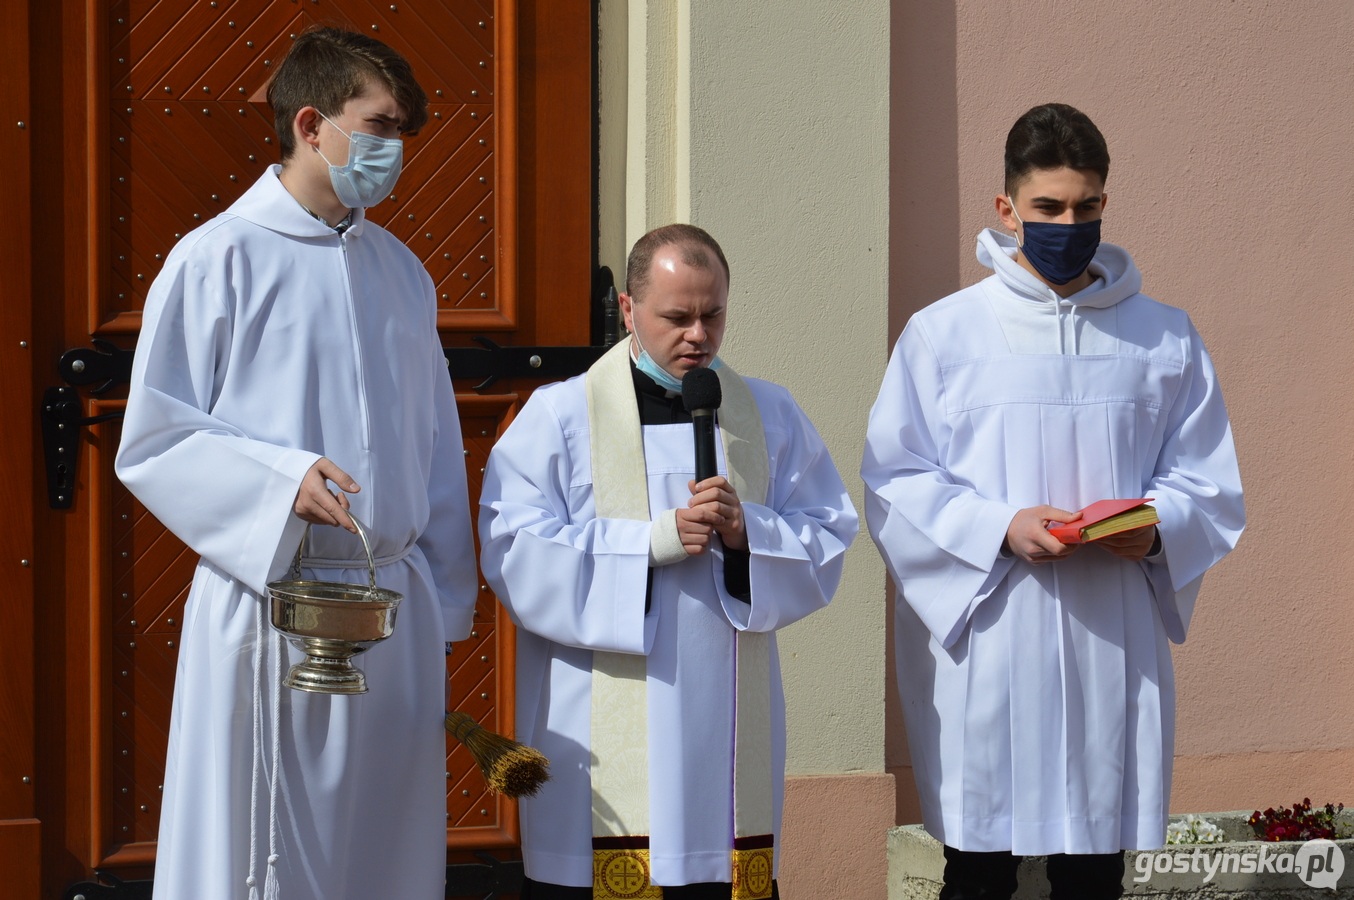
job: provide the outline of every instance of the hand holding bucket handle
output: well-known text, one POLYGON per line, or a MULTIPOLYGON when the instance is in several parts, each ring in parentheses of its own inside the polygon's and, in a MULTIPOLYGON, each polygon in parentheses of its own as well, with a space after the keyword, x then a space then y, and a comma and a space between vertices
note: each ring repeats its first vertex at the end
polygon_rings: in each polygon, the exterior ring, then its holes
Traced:
MULTIPOLYGON (((349 510, 345 510, 363 544, 368 564, 369 582, 369 587, 374 590, 376 586, 375 576, 376 572, 374 557, 366 528, 356 516, 349 510)), ((310 536, 312 524, 307 523, 302 539, 293 558, 290 570, 291 579, 298 581, 301 579, 301 563, 306 542, 310 536)))
POLYGON ((294 502, 293 511, 300 518, 310 524, 330 525, 354 531, 350 524, 349 504, 346 493, 358 493, 361 489, 349 475, 327 458, 321 458, 315 462, 303 477, 294 502), (336 495, 329 490, 328 485, 330 481, 340 488, 340 493, 336 495))

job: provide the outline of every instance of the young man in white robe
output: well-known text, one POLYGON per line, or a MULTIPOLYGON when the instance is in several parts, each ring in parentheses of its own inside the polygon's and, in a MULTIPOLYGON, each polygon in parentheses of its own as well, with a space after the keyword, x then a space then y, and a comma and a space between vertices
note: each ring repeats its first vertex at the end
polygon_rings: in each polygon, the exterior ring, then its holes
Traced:
POLYGON ((785 388, 736 374, 717 359, 728 310, 729 273, 723 252, 711 236, 694 226, 674 224, 644 235, 631 251, 621 306, 630 335, 582 376, 537 390, 495 446, 485 472, 480 515, 481 569, 518 627, 516 736, 549 756, 553 780, 521 805, 526 900, 634 897, 701 900, 774 897, 775 850, 783 790, 785 712, 773 632, 827 605, 839 581, 845 551, 857 533, 857 515, 822 440, 785 388), (702 366, 716 369, 724 398, 718 410, 718 475, 697 483, 692 423, 681 396, 684 374, 702 366))
POLYGON ((1230 427, 1212 363, 1187 314, 1141 294, 1141 278, 1127 251, 1098 241, 1110 155, 1091 119, 1069 106, 1049 103, 1021 116, 1007 137, 1005 191, 995 199, 1000 222, 1015 238, 987 229, 978 237, 978 258, 995 274, 914 314, 896 346, 870 419, 864 463, 868 525, 898 588, 895 623, 899 686, 926 828, 946 846, 944 899, 1010 897, 1020 856, 1047 855, 1054 899, 1120 897, 1124 850, 1162 847, 1168 811, 1174 728, 1174 687, 1169 641, 1183 642, 1203 574, 1233 548, 1245 524, 1241 488, 1230 427), (1097 500, 1151 498, 1161 523, 1082 545, 1061 544, 1046 528, 1097 500))
POLYGON ((401 136, 427 121, 426 97, 404 59, 374 38, 323 28, 299 36, 268 89, 284 164, 272 167, 227 211, 189 234, 173 249, 148 295, 116 473, 143 504, 201 557, 187 604, 175 686, 154 887, 156 900, 440 899, 445 879, 444 642, 468 637, 477 591, 459 417, 435 327, 433 283, 411 251, 363 214, 391 192, 402 162, 401 136), (340 697, 279 688, 289 663, 302 659, 267 623, 266 583, 284 576, 309 525, 301 573, 305 579, 367 583, 368 563, 348 511, 369 530, 378 584, 403 594, 393 635, 358 658, 371 693, 340 697))

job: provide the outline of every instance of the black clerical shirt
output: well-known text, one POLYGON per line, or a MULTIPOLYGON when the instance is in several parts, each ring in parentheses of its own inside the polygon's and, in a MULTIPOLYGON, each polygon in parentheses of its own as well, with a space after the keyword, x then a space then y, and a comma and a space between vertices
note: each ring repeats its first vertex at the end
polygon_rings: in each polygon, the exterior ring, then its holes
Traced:
MULTIPOLYGON (((637 368, 632 359, 631 369, 637 400, 641 425, 687 424, 692 422, 692 417, 685 407, 681 395, 668 391, 637 368)), ((735 598, 744 602, 750 602, 749 551, 724 547, 724 579, 726 591, 735 598)), ((646 596, 646 614, 650 609, 653 568, 649 572, 648 590, 646 596)))

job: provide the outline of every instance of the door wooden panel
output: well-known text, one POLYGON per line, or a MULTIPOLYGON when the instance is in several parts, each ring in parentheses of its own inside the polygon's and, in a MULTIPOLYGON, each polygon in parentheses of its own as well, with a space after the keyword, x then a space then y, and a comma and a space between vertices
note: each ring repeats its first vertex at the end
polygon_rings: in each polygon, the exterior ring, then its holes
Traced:
POLYGON ((422 0, 415 4, 379 4, 356 0, 290 0, 162 0, 156 4, 115 0, 109 4, 108 98, 107 109, 110 185, 106 239, 99 228, 93 232, 92 259, 107 259, 109 270, 93 267, 92 296, 104 298, 92 315, 95 333, 135 332, 148 288, 175 240, 226 208, 280 157, 270 110, 264 101, 264 86, 295 35, 316 24, 346 24, 375 35, 407 55, 430 98, 430 120, 418 135, 406 138, 406 165, 395 194, 367 214, 408 243, 434 276, 444 328, 510 328, 516 324, 511 274, 495 277, 500 259, 512 259, 514 220, 503 221, 496 191, 500 179, 513 179, 512 158, 496 155, 496 117, 514 115, 514 96, 496 91, 494 50, 497 16, 491 0, 422 0))
MULTIPOLYGON (((481 578, 471 638, 456 644, 447 664, 452 685, 451 707, 468 713, 488 729, 510 734, 513 727, 512 709, 515 651, 512 626, 481 578)), ((486 790, 483 779, 465 747, 448 738, 448 822, 451 846, 510 846, 516 843, 515 806, 501 802, 486 790)), ((477 504, 482 485, 482 476, 492 444, 509 423, 520 399, 517 394, 461 397, 460 406, 470 497, 477 504)), ((480 544, 475 536, 477 558, 480 544)))
MULTIPOLYGON (((38 895, 43 824, 36 818, 41 755, 37 750, 35 717, 41 704, 36 691, 37 613, 34 588, 35 536, 30 526, 35 496, 21 487, 32 482, 34 421, 31 407, 34 345, 31 296, 31 270, 23 264, 31 257, 32 211, 19 193, 0 220, 0 238, 9 262, 0 283, 0 417, 6 423, 0 441, 0 463, 10 484, 21 488, 9 492, 4 519, 0 521, 0 576, 6 588, 0 592, 0 619, 5 625, 7 647, 0 654, 0 834, 0 873, 4 873, 6 895, 27 900, 38 895)), ((34 132, 30 103, 30 47, 15 39, 0 58, 0 156, 19 181, 15 188, 26 188, 21 176, 31 165, 34 132)), ((8 37, 26 34, 31 24, 26 4, 0 4, 0 33, 8 37)))
MULTIPOLYGON (((96 337, 134 348, 147 289, 181 235, 225 209, 278 157, 277 141, 262 88, 297 33, 313 24, 336 24, 373 34, 406 54, 431 99, 429 125, 406 140, 404 172, 394 195, 368 212, 415 251, 436 284, 444 343, 461 346, 485 331, 502 345, 588 344, 591 264, 591 5, 585 0, 135 0, 29 0, 40 144, 31 166, 36 262, 45 274, 44 293, 27 294, 45 356, 31 361, 32 401, 53 383, 55 357, 96 337)), ((149 877, 154 857, 178 638, 196 557, 140 506, 112 474, 120 426, 113 420, 79 430, 80 478, 72 510, 48 510, 41 470, 34 475, 35 512, 28 538, 49 549, 49 561, 35 570, 39 682, 32 720, 43 790, 37 791, 45 895, 55 896, 97 867, 127 878, 149 877)), ((513 729, 514 637, 511 624, 485 586, 477 604, 473 636, 447 658, 455 705, 501 733, 513 729)), ((516 806, 488 794, 465 749, 449 740, 447 766, 448 860, 465 862, 476 849, 516 854, 516 806)), ((456 383, 473 504, 490 447, 539 380, 504 379, 485 391, 456 383)), ((119 410, 125 387, 82 396, 87 416, 119 410)), ((15 430, 25 443, 9 455, 41 456, 29 432, 15 430)))

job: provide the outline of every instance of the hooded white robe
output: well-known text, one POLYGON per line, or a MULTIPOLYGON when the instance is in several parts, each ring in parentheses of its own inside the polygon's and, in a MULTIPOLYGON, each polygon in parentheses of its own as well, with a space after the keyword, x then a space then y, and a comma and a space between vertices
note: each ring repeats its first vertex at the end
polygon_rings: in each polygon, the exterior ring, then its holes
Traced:
POLYGON ((915 314, 899 340, 871 415, 863 467, 868 525, 897 586, 896 640, 899 686, 926 828, 935 838, 964 851, 1012 851, 1019 855, 1108 852, 1162 847, 1168 809, 1174 730, 1174 685, 1168 641, 1183 642, 1202 576, 1234 546, 1245 524, 1241 488, 1229 422, 1210 359, 1187 314, 1140 294, 1141 277, 1123 249, 1103 243, 1090 267, 1095 283, 1064 300, 1014 262, 1014 240, 989 230, 980 235, 978 255, 996 274, 915 314), (1046 504, 1074 511, 1101 499, 1151 497, 1160 517, 1161 551, 1150 560, 1129 563, 1096 546, 1081 546, 1069 558, 1035 567, 1000 552, 1007 528, 1018 509, 1046 504))
MULTIPOLYGON (((771 468, 766 505, 743 502, 750 554, 751 604, 734 599, 725 591, 722 549, 653 568, 651 612, 644 614, 652 534, 668 510, 687 506, 695 465, 691 424, 643 425, 651 521, 595 518, 584 376, 537 390, 490 453, 480 500, 481 567, 518 628, 516 738, 540 749, 551 761, 552 780, 520 805, 526 874, 534 880, 568 886, 593 885, 592 804, 590 777, 592 650, 647 655, 650 856, 653 883, 666 886, 731 880, 735 631, 772 632, 827 605, 839 581, 845 551, 857 533, 858 518, 824 444, 786 389, 747 377, 764 425, 771 468)), ((785 750, 784 700, 773 636, 771 691, 774 832, 779 840, 785 750)), ((728 474, 718 440, 719 473, 728 474)))
MULTIPOLYGON (((368 677, 369 695, 331 696, 280 689, 281 778, 277 814, 277 878, 285 900, 440 899, 445 875, 444 640, 464 639, 470 631, 477 588, 462 443, 454 396, 435 328, 435 300, 431 280, 408 248, 357 210, 343 236, 308 214, 283 188, 274 166, 224 213, 186 236, 170 253, 147 298, 116 473, 144 505, 201 557, 187 604, 174 693, 154 892, 162 900, 243 900, 248 894, 252 808, 257 886, 262 895, 270 841, 269 794, 277 636, 266 626, 262 722, 263 776, 251 803, 256 616, 268 581, 284 576, 306 526, 291 510, 303 475, 322 455, 332 460, 362 486, 350 503, 372 538, 379 585, 404 594, 393 635, 354 660, 368 677)), ((348 562, 364 557, 360 539, 339 528, 315 526, 306 556, 348 562)), ((365 560, 360 567, 305 569, 302 577, 366 583, 365 560)))

